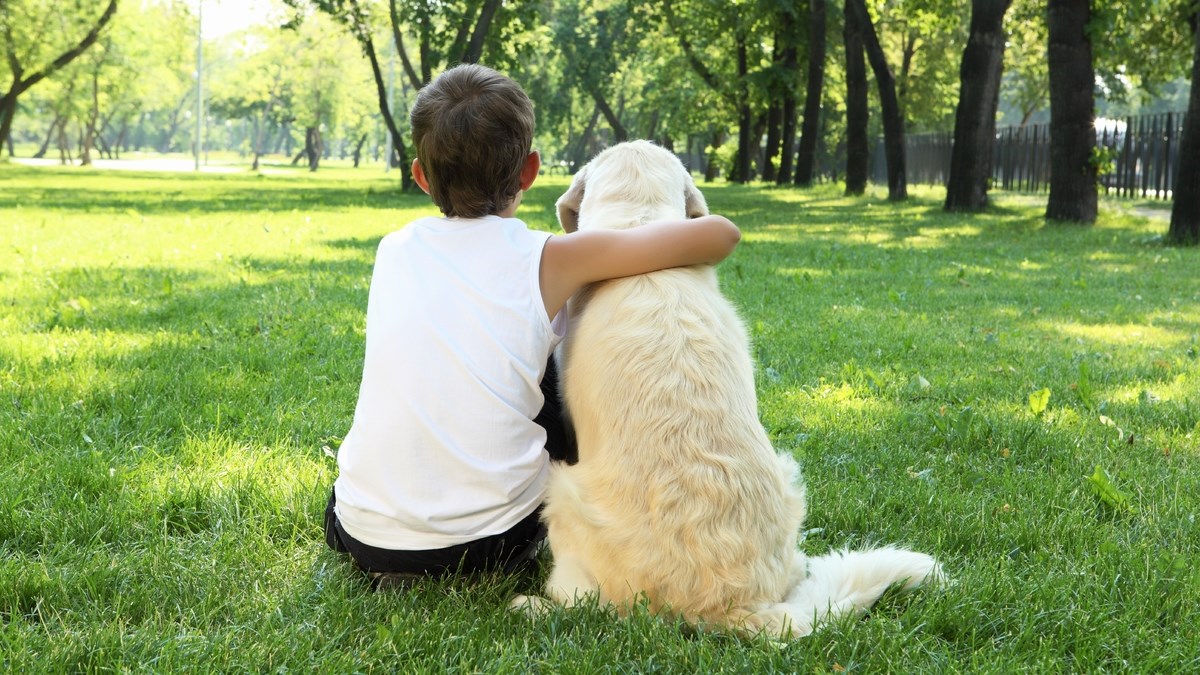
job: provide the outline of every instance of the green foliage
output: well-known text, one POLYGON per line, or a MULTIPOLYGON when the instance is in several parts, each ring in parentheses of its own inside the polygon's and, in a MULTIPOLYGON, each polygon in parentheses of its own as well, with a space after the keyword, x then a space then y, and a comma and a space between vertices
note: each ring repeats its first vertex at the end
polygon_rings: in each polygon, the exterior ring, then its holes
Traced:
POLYGON ((1098 182, 1104 176, 1112 173, 1115 169, 1115 164, 1117 157, 1119 151, 1115 148, 1103 146, 1092 146, 1089 158, 1089 163, 1095 170, 1095 174, 1098 182))

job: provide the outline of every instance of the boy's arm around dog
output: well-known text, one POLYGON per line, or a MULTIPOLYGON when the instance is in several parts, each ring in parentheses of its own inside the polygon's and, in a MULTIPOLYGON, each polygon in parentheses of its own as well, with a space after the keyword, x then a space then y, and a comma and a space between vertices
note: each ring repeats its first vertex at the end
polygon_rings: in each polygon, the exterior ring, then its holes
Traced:
POLYGON ((548 316, 554 317, 570 297, 583 286, 598 281, 641 274, 669 268, 701 264, 715 264, 729 255, 740 241, 741 231, 728 219, 719 215, 708 216, 678 221, 659 221, 626 230, 585 230, 549 238, 543 250, 539 275, 539 281, 548 316))

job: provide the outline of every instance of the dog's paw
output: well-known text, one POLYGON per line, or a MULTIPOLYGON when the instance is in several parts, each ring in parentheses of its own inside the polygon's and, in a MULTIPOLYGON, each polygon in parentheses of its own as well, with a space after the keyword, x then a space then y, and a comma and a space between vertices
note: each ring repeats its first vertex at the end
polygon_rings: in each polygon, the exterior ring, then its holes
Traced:
POLYGON ((523 594, 515 596, 509 605, 509 610, 512 611, 522 613, 531 618, 535 618, 545 614, 553 607, 553 603, 547 599, 537 596, 528 596, 523 594))

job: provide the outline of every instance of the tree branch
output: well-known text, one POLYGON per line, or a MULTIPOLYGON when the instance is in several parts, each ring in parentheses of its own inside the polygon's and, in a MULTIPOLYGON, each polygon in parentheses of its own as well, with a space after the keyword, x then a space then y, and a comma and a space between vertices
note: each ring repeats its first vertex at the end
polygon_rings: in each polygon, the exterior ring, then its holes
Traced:
POLYGON ((463 57, 463 63, 477 63, 481 57, 485 40, 491 24, 503 0, 486 0, 477 21, 469 43, 463 57))
POLYGON ((389 0, 389 11, 395 48, 400 56, 404 70, 408 77, 414 89, 420 90, 425 84, 418 75, 409 58, 403 43, 402 35, 400 29, 400 23, 396 0, 389 0))
POLYGON ((736 105, 736 101, 732 101, 721 85, 720 81, 698 56, 694 47, 685 35, 685 33, 678 24, 671 0, 666 0, 663 4, 668 25, 672 31, 676 33, 679 44, 692 68, 711 89, 728 102, 736 105))
MULTIPOLYGON (((105 11, 96 24, 80 43, 63 53, 44 69, 33 74, 17 83, 5 98, 16 97, 37 83, 61 69, 83 53, 97 41, 100 33, 109 22, 117 10, 118 0, 110 0, 105 11)), ((15 55, 10 51, 9 56, 11 64, 17 65, 15 55)), ((23 72, 18 65, 12 69, 14 73, 23 72)))

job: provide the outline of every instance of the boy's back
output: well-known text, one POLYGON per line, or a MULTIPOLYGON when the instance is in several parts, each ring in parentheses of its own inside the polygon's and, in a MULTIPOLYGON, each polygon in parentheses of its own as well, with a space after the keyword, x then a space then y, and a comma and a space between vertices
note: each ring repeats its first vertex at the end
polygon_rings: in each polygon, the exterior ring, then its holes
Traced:
POLYGON ((338 514, 346 530, 356 539, 375 546, 421 550, 440 548, 503 532, 537 508, 544 490, 546 431, 532 421, 544 404, 539 386, 549 353, 562 336, 548 320, 538 289, 540 251, 550 233, 529 231, 520 220, 488 216, 477 219, 425 218, 385 237, 380 244, 368 303, 366 356, 355 422, 339 451, 338 514), (465 489, 446 489, 456 483, 465 489))

